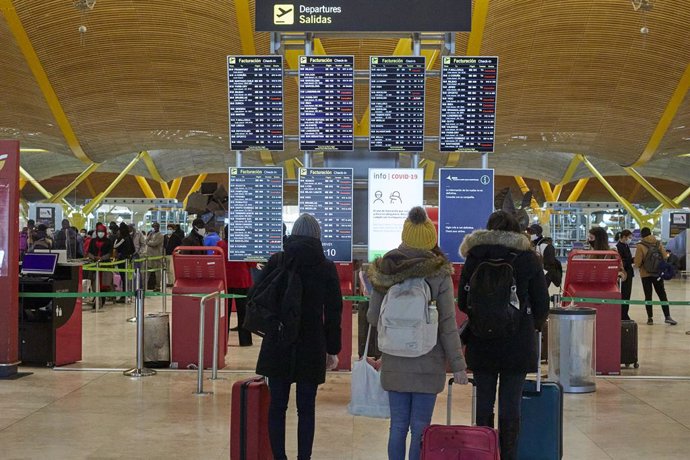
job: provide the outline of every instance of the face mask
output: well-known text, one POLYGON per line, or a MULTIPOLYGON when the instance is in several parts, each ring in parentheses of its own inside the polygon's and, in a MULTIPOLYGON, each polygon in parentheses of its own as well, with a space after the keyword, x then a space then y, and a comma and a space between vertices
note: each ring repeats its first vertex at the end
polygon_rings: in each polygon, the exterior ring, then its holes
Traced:
POLYGON ((588 237, 588 241, 590 242, 594 242, 595 240, 595 239, 594 235, 589 234, 588 237))
POLYGON ((531 241, 536 241, 538 239, 538 235, 535 234, 530 236, 531 241))
POLYGON ((97 232, 97 237, 100 238, 104 238, 105 236, 105 232, 97 232))
POLYGON ((175 231, 172 229, 168 229, 167 232, 169 234, 171 234, 175 231))
POLYGON ((86 237, 86 233, 82 232, 79 234, 83 237, 86 237))
POLYGON ((200 228, 202 229, 196 229, 197 233, 201 236, 205 236, 206 232, 205 228, 200 228))

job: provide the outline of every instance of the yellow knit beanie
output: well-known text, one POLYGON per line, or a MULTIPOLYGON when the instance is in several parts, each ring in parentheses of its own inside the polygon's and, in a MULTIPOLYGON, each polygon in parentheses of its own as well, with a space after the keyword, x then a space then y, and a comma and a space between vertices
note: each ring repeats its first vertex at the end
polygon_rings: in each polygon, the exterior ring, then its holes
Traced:
POLYGON ((402 234, 402 241, 406 246, 417 249, 430 250, 434 248, 437 244, 437 232, 435 227, 423 208, 418 206, 411 209, 404 224, 402 234))

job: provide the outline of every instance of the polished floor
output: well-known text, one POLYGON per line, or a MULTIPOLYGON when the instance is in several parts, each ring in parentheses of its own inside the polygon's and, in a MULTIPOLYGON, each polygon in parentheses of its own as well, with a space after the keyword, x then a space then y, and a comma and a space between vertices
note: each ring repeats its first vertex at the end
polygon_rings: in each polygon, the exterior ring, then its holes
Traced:
MULTIPOLYGON (((155 376, 139 379, 126 378, 118 369, 134 365, 135 324, 125 321, 132 313, 132 305, 108 305, 100 315, 84 311, 84 356, 82 362, 59 369, 22 367, 20 371, 33 373, 14 380, 0 381, 0 459, 153 458, 207 459, 229 458, 230 393, 232 382, 250 375, 258 347, 238 348, 236 334, 231 334, 231 343, 221 380, 205 382, 212 395, 196 396, 196 373, 189 371, 164 371, 155 376)), ((690 327, 689 307, 673 307, 672 314, 680 323, 672 328, 658 321, 654 326, 645 326, 644 307, 633 307, 632 315, 640 324, 640 369, 623 369, 623 378, 598 378, 596 394, 565 396, 564 423, 565 459, 686 459, 690 458, 690 339, 685 333, 690 327)), ((326 384, 320 388, 317 405, 317 429, 313 459, 386 459, 387 421, 349 416, 346 409, 349 398, 349 373, 330 373, 326 384)), ((459 387, 453 397, 453 423, 469 423, 470 388, 459 387)), ((690 299, 690 282, 676 280, 667 284, 670 300, 690 299)), ((290 458, 294 458, 296 418, 292 407, 289 415, 288 442, 290 458)), ((433 422, 445 422, 445 397, 443 393, 438 400, 433 422)), ((147 311, 160 311, 160 301, 148 299, 147 311)), ((632 297, 639 298, 641 291, 638 280, 632 297)), ((661 319, 660 310, 654 316, 661 319)))

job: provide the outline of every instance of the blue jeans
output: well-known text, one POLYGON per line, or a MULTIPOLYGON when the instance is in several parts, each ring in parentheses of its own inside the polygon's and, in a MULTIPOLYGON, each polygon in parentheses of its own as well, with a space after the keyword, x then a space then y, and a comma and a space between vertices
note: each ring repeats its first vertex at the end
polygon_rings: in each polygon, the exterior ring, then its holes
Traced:
MULTIPOLYGON (((291 381, 269 377, 268 381, 270 392, 269 419, 269 437, 274 459, 279 460, 286 460, 285 445, 285 437, 286 413, 288 405, 291 381)), ((317 385, 312 383, 297 383, 296 393, 298 417, 298 460, 307 460, 311 459, 315 428, 315 402, 317 390, 317 385)))
POLYGON ((391 417, 388 447, 388 460, 405 460, 405 448, 408 431, 411 431, 411 440, 409 452, 409 460, 420 460, 422 434, 424 428, 430 425, 436 399, 436 394, 400 392, 390 391, 389 396, 389 401, 391 417))

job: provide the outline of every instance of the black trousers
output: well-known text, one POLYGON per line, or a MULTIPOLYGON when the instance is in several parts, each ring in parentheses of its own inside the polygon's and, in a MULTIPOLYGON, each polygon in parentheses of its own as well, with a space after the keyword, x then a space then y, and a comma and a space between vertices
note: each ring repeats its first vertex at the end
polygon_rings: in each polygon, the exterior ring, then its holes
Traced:
MULTIPOLYGON (((626 280, 621 282, 621 300, 630 300, 631 296, 632 287, 634 271, 628 271, 626 280)), ((629 313, 629 304, 625 304, 621 306, 621 320, 630 320, 629 313)))
MULTIPOLYGON (((660 301, 664 302, 668 301, 668 299, 665 291, 664 280, 656 276, 652 276, 648 277, 641 277, 645 298, 646 301, 652 301, 652 288, 655 291, 660 301)), ((646 309, 648 318, 653 318, 653 309, 651 304, 646 304, 646 309)), ((665 317, 669 317, 670 313, 668 304, 662 304, 662 310, 665 317)))
MULTIPOLYGON (((245 320, 247 297, 242 298, 236 298, 234 299, 236 307, 238 319, 238 324, 239 346, 248 346, 252 345, 252 334, 243 328, 244 318, 245 320)), ((227 293, 247 296, 249 288, 229 288, 227 293)))
MULTIPOLYGON (((525 373, 500 373, 500 383, 498 391, 499 401, 499 419, 514 420, 519 420, 522 396, 522 392, 526 377, 525 373)), ((496 397, 496 389, 499 378, 499 373, 480 371, 474 371, 474 377, 477 388, 477 418, 484 417, 490 417, 494 413, 494 409, 496 397)))
MULTIPOLYGON (((291 384, 290 380, 274 378, 268 378, 270 393, 269 418, 268 424, 270 441, 273 454, 275 460, 287 460, 285 449, 286 413, 288 406, 291 384)), ((298 433, 298 460, 311 460, 315 428, 315 403, 318 386, 313 383, 297 382, 296 387, 296 392, 298 419, 297 435, 298 433)))

